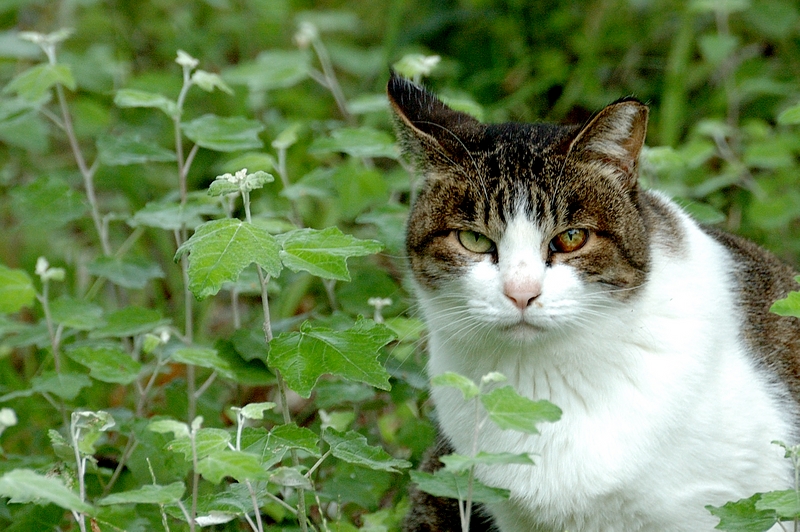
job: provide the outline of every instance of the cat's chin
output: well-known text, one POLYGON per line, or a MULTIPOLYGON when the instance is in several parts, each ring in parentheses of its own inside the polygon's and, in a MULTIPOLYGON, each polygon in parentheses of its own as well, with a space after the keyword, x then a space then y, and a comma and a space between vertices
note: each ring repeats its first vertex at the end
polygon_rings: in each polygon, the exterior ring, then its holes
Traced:
POLYGON ((546 333, 546 329, 543 328, 525 321, 520 321, 515 323, 501 326, 500 329, 504 335, 515 340, 531 341, 539 338, 546 333))

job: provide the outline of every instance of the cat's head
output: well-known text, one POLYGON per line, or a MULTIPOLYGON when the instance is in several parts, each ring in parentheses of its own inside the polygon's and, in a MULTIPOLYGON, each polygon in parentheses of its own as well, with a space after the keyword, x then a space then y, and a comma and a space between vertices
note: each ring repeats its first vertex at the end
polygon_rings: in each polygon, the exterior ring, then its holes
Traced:
POLYGON ((549 330, 562 330, 588 320, 605 304, 617 304, 635 296, 644 281, 650 263, 649 238, 639 205, 637 160, 646 135, 647 107, 629 98, 607 106, 583 127, 540 124, 511 124, 485 125, 466 114, 451 109, 423 88, 393 74, 387 89, 403 151, 424 178, 411 211, 407 231, 407 251, 421 303, 429 319, 476 333, 485 329, 510 332, 512 338, 534 338, 549 330))

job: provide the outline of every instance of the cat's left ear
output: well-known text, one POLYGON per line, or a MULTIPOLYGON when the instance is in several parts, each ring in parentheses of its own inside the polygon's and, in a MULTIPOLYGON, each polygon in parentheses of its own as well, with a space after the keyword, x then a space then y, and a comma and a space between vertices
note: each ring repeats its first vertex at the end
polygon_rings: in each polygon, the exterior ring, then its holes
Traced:
POLYGON ((638 177, 638 160, 646 135, 648 116, 648 108, 636 99, 628 98, 616 102, 603 109, 585 126, 578 133, 569 146, 568 155, 575 155, 587 160, 601 164, 614 170, 614 174, 621 174, 622 182, 627 188, 635 188, 638 177))

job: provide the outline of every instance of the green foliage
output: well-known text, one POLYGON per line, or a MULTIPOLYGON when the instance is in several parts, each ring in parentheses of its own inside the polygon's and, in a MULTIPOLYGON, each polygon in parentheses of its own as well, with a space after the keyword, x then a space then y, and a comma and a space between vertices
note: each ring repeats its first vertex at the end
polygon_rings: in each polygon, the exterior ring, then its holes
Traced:
MULTIPOLYGON (((589 2, 583 10, 564 2, 334 0, 323 12, 307 1, 189 2, 16 2, 0 7, 0 46, 0 312, 0 442, 6 459, 0 473, 0 527, 12 530, 91 529, 90 517, 104 530, 190 530, 213 523, 216 530, 291 528, 398 530, 408 476, 402 473, 432 440, 418 322, 403 317, 409 297, 404 281, 403 229, 414 186, 393 139, 384 86, 388 66, 435 89, 453 106, 485 120, 582 120, 607 103, 630 93, 651 104, 650 132, 641 165, 643 185, 664 189, 700 218, 755 239, 795 265, 800 260, 800 150, 797 30, 800 12, 792 0, 589 2)), ((537 423, 558 419, 558 408, 521 399, 494 374, 476 384, 448 374, 433 383, 456 387, 505 430, 535 431, 537 423)), ((430 478, 415 472, 412 480, 444 495, 487 501, 508 494, 480 487, 469 474, 477 467, 536 467, 531 455, 446 456, 446 468, 430 478)), ((759 494, 712 510, 727 530, 760 530, 793 512, 790 494, 759 494)), ((795 291, 772 308, 778 315, 799 316, 795 291)))

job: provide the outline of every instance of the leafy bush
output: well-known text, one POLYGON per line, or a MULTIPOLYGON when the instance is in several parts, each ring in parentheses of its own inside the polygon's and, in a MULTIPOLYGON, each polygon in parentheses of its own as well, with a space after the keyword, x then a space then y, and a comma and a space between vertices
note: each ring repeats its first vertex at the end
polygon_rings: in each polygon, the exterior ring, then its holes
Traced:
MULTIPOLYGON (((383 88, 390 64, 409 77, 425 79, 453 105, 488 120, 579 120, 623 94, 636 94, 654 109, 642 180, 677 197, 698 217, 755 239, 796 265, 800 256, 800 176, 798 8, 791 0, 534 2, 493 0, 324 2, 265 0, 185 2, 48 2, 17 0, 0 5, 0 44, 0 216, 0 372, 1 492, 0 523, 9 529, 195 529, 192 517, 218 529, 307 528, 396 530, 405 507, 406 470, 435 438, 428 416, 422 330, 404 286, 403 225, 414 183, 394 144, 383 88)), ((765 503, 755 500, 738 502, 764 518, 765 503)))

